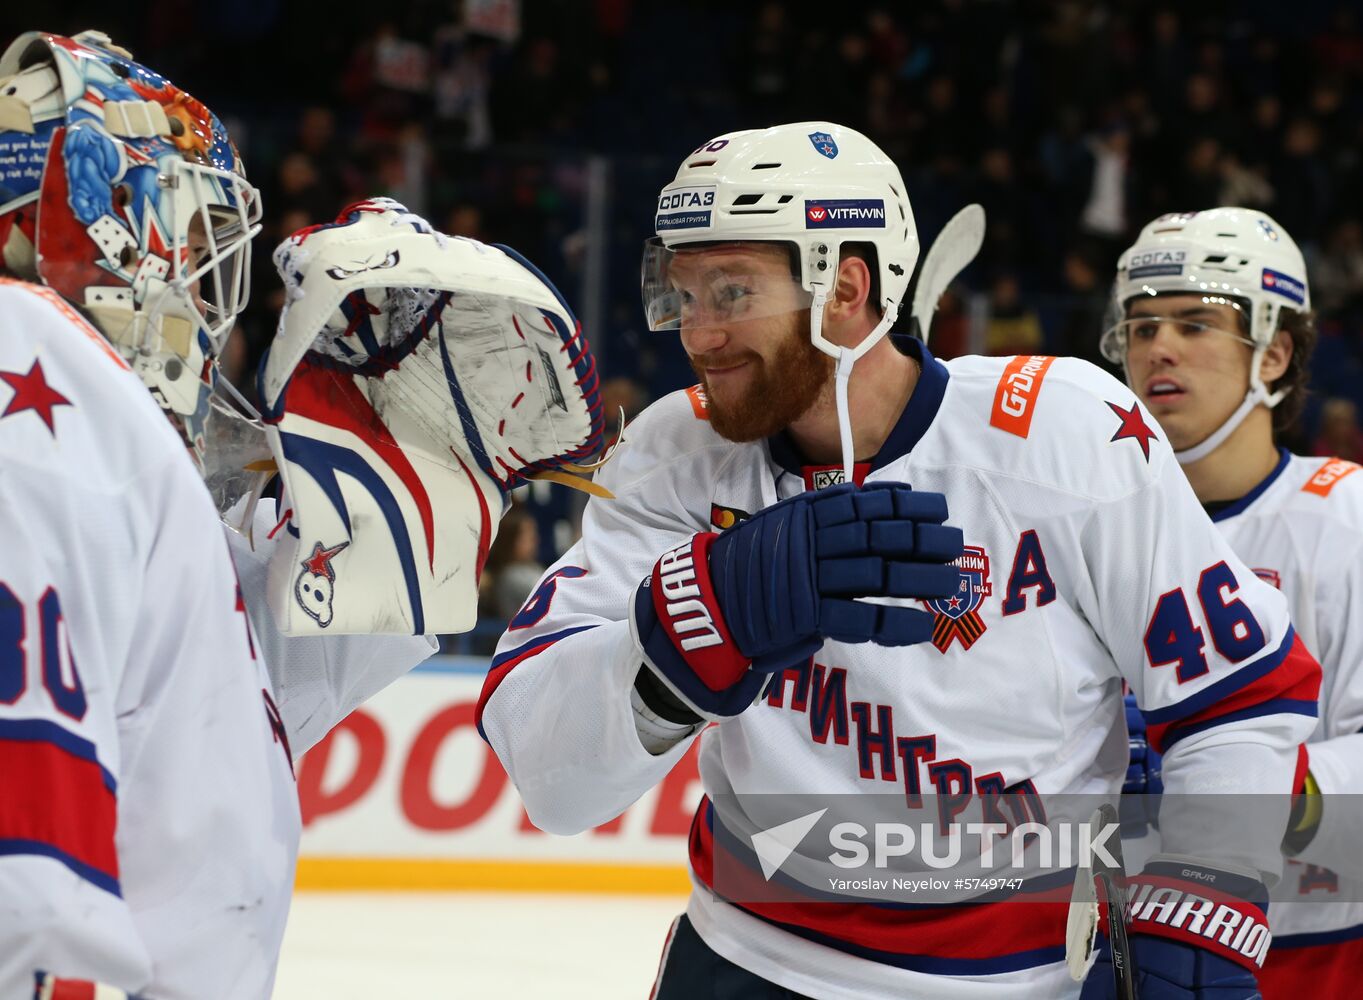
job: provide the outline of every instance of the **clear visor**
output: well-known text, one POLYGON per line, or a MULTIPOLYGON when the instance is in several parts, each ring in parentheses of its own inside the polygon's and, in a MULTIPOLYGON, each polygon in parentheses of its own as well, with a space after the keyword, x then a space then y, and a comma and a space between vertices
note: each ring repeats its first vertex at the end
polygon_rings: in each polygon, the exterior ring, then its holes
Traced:
MULTIPOLYGON (((1120 315, 1114 319, 1110 317, 1100 342, 1100 349, 1105 358, 1115 364, 1126 364, 1131 349, 1152 343, 1162 329, 1169 330, 1182 339, 1218 335, 1227 336, 1253 347, 1253 341, 1245 335, 1239 325, 1216 322, 1176 315, 1149 314, 1132 316, 1120 315)), ((1237 301, 1217 296, 1214 303, 1231 306, 1239 314, 1244 315, 1243 307, 1237 301)))
POLYGON ((813 298, 792 273, 791 244, 754 242, 693 245, 669 249, 657 237, 646 241, 642 263, 641 286, 645 317, 650 330, 655 331, 724 327, 810 310, 813 298))

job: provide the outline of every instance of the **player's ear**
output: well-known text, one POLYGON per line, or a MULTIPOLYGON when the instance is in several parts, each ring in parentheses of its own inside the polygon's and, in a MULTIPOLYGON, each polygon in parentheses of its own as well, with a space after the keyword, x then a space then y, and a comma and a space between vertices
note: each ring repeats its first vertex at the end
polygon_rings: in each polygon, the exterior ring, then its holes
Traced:
POLYGON ((1293 342, 1289 331, 1278 329, 1273 340, 1266 350, 1261 364, 1260 375, 1263 382, 1268 385, 1285 374, 1289 367, 1293 352, 1293 342))
POLYGON ((847 255, 839 263, 837 277, 832 294, 828 302, 829 317, 845 320, 859 316, 866 306, 870 295, 872 276, 866 261, 858 256, 847 255))

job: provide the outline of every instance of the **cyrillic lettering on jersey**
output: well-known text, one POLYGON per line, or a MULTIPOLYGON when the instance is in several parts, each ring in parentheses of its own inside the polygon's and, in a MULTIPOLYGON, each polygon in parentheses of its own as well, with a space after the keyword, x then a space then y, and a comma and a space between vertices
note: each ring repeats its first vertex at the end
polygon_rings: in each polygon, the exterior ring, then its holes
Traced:
POLYGON ((812 662, 774 675, 762 694, 767 707, 809 714, 810 741, 825 746, 848 746, 845 760, 863 781, 902 782, 907 810, 923 809, 926 791, 933 794, 942 833, 979 796, 987 822, 1001 824, 1009 830, 1030 823, 1045 823, 1045 811, 1030 779, 1009 785, 998 770, 976 777, 973 764, 959 757, 939 759, 937 734, 897 735, 894 728, 894 705, 848 699, 856 678, 846 669, 812 662))
POLYGON ((1044 552, 1035 530, 1029 529, 1021 535, 1012 566, 1002 606, 1004 616, 1018 613, 1026 609, 1027 602, 1026 590, 1036 588, 1036 607, 1041 607, 1055 600, 1057 592, 1056 587, 1048 571, 1044 552))
POLYGON ((826 743, 831 725, 835 744, 846 746, 849 742, 848 709, 846 688, 847 672, 845 668, 831 668, 815 663, 811 677, 810 729, 812 738, 819 743, 826 743))
POLYGON ((972 797, 972 767, 959 757, 928 764, 927 773, 935 789, 939 810, 939 830, 944 835, 948 834, 952 822, 968 807, 972 797))
POLYGON ((873 764, 873 757, 879 757, 879 776, 886 781, 897 781, 894 747, 893 711, 891 706, 880 704, 874 706, 875 721, 872 720, 873 705, 865 701, 852 703, 850 709, 857 735, 858 764, 860 777, 869 780, 877 777, 877 770, 873 764))
POLYGON ((1028 436, 1037 401, 1045 375, 1055 359, 1049 356, 1016 356, 1006 367, 999 380, 990 417, 991 426, 1023 438, 1028 436))

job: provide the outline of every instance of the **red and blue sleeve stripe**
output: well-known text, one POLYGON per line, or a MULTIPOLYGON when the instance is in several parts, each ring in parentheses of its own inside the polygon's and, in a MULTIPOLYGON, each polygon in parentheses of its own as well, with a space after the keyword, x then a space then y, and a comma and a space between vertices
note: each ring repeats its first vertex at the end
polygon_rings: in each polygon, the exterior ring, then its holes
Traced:
POLYGON ((1222 725, 1277 714, 1298 714, 1314 718, 1318 716, 1318 701, 1321 682, 1321 667, 1290 626, 1277 649, 1174 705, 1144 712, 1149 744, 1163 754, 1180 740, 1222 725))
POLYGON ((483 713, 488 700, 508 674, 520 663, 542 652, 567 637, 599 626, 594 624, 568 628, 532 639, 520 646, 495 656, 492 661, 475 709, 475 721, 478 731, 486 742, 487 737, 482 724, 483 713))
POLYGON ((1285 1000, 1301 996, 1303 984, 1310 984, 1307 995, 1319 997, 1344 997, 1357 994, 1358 970, 1363 967, 1363 925, 1329 931, 1275 936, 1263 969, 1258 972, 1258 984, 1266 1000, 1285 1000))
POLYGON ((121 895, 115 839, 117 815, 116 780, 99 762, 94 744, 45 719, 0 720, 0 772, 5 773, 4 794, 0 798, 0 855, 35 855, 55 859, 86 881, 117 896, 121 895))

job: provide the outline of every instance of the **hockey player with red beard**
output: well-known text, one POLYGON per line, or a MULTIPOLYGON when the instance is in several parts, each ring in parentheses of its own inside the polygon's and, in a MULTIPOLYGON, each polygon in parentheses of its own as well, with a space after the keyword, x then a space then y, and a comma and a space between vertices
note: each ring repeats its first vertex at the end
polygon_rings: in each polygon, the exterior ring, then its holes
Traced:
MULTIPOLYGON (((912 212, 898 168, 862 134, 814 121, 722 135, 691 152, 661 194, 643 269, 644 306, 651 329, 678 331, 701 383, 657 402, 630 426, 615 457, 597 476, 615 498, 588 502, 581 540, 551 569, 501 641, 479 705, 479 723, 541 829, 568 835, 610 820, 661 779, 698 736, 704 798, 689 838, 695 891, 665 944, 655 998, 1077 997, 1065 960, 1065 903, 990 899, 907 906, 854 896, 776 899, 734 893, 720 873, 736 831, 764 830, 767 792, 845 797, 897 791, 899 803, 1012 793, 1025 797, 1117 791, 1127 758, 1121 689, 1129 683, 1149 718, 1171 791, 1277 792, 1271 823, 1238 827, 1166 823, 1166 851, 1141 878, 1180 898, 1211 883, 1224 891, 1220 928, 1173 926, 1159 907, 1132 910, 1146 997, 1250 998, 1265 944, 1262 882, 1276 878, 1300 743, 1313 727, 1320 668, 1295 636, 1282 595, 1247 569, 1205 518, 1165 440, 1130 389, 1085 362, 1044 357, 935 359, 922 339, 892 334, 920 254, 912 212)), ((818 859, 792 843, 783 866, 818 859)), ((755 884, 774 881, 766 860, 755 884)))

